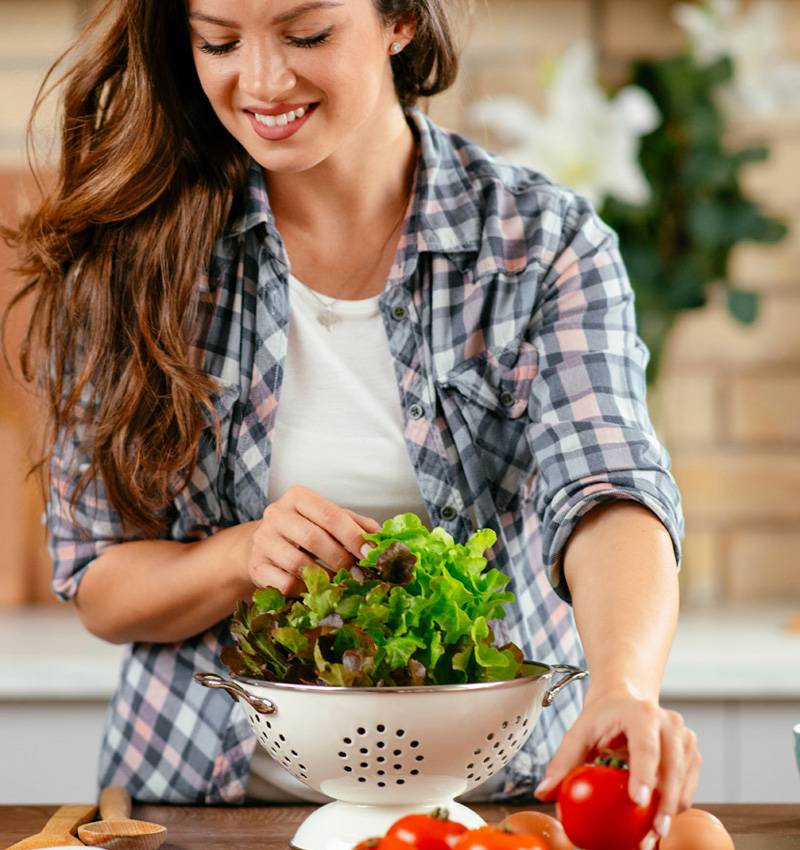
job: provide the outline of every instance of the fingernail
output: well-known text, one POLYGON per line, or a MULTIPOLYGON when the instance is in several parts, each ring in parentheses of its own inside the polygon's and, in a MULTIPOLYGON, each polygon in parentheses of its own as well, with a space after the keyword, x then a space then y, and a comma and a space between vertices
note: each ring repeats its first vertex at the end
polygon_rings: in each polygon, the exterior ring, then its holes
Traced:
POLYGON ((534 794, 540 794, 545 793, 553 787, 554 783, 551 778, 546 777, 542 779, 542 780, 535 789, 534 794))
POLYGON ((370 545, 365 543, 361 548, 360 551, 362 558, 366 558, 371 550, 372 548, 370 545))
POLYGON ((641 845, 641 850, 653 850, 659 837, 652 833, 650 833, 643 841, 641 845))
POLYGON ((654 823, 655 829, 662 838, 666 836, 669 831, 671 823, 671 817, 665 814, 661 814, 656 819, 654 823))
POLYGON ((650 788, 646 785, 641 785, 632 800, 639 806, 644 807, 648 806, 652 793, 650 788))

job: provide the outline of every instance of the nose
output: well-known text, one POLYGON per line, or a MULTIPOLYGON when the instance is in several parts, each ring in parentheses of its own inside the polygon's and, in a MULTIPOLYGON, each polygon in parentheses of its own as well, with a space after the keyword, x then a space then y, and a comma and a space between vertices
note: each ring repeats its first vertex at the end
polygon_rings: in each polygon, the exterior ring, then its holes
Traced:
POLYGON ((240 87, 244 93, 262 102, 279 101, 296 85, 296 78, 289 65, 284 51, 273 46, 261 45, 254 45, 244 51, 239 80, 240 87))

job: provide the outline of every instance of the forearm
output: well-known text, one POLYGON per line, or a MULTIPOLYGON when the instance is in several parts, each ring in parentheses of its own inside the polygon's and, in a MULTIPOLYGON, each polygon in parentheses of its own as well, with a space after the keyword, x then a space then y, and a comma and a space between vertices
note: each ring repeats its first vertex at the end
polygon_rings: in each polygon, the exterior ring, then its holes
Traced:
POLYGON ((91 633, 113 643, 142 642, 166 643, 186 639, 209 628, 231 613, 239 599, 249 597, 254 589, 247 575, 248 545, 254 523, 248 523, 223 530, 203 540, 187 543, 164 540, 133 541, 116 545, 104 551, 90 566, 80 584, 76 603, 82 622, 91 633))
POLYGON ((669 533, 653 513, 634 501, 619 501, 598 506, 583 517, 571 536, 564 553, 565 576, 572 595, 576 622, 586 655, 590 677, 589 700, 595 694, 617 689, 625 690, 639 697, 657 701, 664 670, 676 628, 679 599, 677 573, 673 546, 669 533))

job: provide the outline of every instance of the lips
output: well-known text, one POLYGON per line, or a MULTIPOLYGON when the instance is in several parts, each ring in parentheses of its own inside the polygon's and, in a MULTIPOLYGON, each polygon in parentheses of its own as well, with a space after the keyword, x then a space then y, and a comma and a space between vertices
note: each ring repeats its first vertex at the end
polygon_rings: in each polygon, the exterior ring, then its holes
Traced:
MULTIPOLYGON (((256 113, 251 109, 245 110, 252 127, 258 136, 269 141, 282 141, 295 135, 315 113, 318 103, 311 103, 306 105, 304 114, 289 123, 268 126, 256 117, 256 113)), ((260 108, 258 112, 260 116, 266 115, 277 116, 293 111, 290 107, 294 106, 296 110, 304 108, 304 104, 282 104, 276 111, 275 107, 266 110, 260 108)))
POLYGON ((246 106, 244 111, 262 115, 268 115, 275 116, 288 113, 301 108, 308 109, 316 105, 316 102, 297 102, 299 103, 283 104, 273 107, 266 108, 246 106))

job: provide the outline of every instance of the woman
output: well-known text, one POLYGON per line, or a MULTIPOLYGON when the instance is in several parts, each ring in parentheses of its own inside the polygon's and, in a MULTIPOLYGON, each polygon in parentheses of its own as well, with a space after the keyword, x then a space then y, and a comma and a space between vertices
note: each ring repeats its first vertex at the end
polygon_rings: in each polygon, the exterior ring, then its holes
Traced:
POLYGON ((596 747, 628 746, 632 797, 641 802, 660 789, 659 832, 692 800, 700 762, 693 736, 679 716, 658 707, 659 687, 676 620, 681 516, 679 495, 646 413, 644 375, 647 353, 635 333, 631 290, 612 234, 584 199, 528 170, 499 163, 474 143, 434 125, 413 103, 450 86, 457 67, 448 0, 159 0, 110 1, 81 41, 93 45, 67 76, 61 182, 16 234, 35 307, 23 366, 44 386, 54 427, 47 515, 57 594, 74 602, 87 629, 108 641, 131 644, 105 729, 100 782, 124 784, 140 800, 239 802, 249 793, 272 794, 282 781, 253 759, 254 739, 241 711, 227 697, 192 683, 194 670, 214 668, 234 602, 269 584, 296 596, 303 588, 297 572, 312 557, 335 569, 361 558, 362 533, 409 509, 463 539, 478 526, 496 529, 495 565, 509 573, 518 601, 508 614, 506 635, 543 662, 587 662, 593 677, 581 712, 576 688, 544 714, 527 746, 482 793, 504 800, 532 792, 551 799, 562 776, 596 747))

